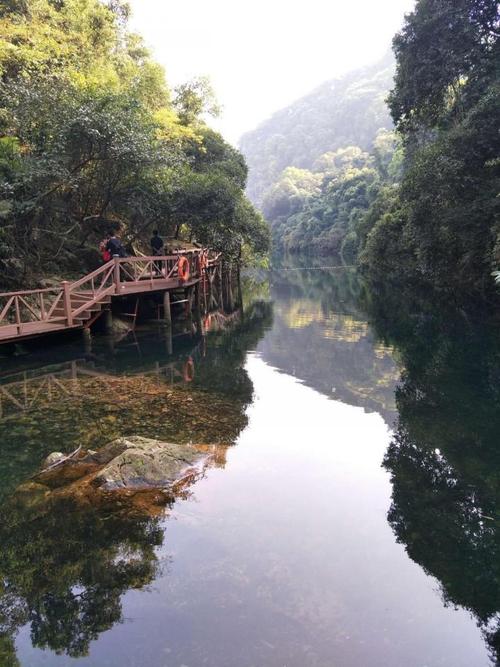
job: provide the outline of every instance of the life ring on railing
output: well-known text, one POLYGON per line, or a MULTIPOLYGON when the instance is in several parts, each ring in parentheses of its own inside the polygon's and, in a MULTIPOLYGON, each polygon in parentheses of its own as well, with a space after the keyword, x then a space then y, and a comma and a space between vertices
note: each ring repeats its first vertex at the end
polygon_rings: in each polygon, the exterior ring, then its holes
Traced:
POLYGON ((184 382, 189 383, 193 381, 195 376, 195 369, 193 360, 190 356, 186 361, 183 368, 183 378, 184 382))
POLYGON ((185 256, 180 256, 178 264, 178 274, 179 278, 182 282, 186 282, 189 278, 190 273, 189 262, 185 256))

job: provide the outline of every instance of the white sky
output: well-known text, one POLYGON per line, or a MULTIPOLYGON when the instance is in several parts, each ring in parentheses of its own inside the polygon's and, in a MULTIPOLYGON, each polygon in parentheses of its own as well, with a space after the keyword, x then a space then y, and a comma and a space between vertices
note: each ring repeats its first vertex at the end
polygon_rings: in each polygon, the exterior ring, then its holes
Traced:
POLYGON ((158 61, 164 66, 171 87, 200 75, 209 76, 223 110, 217 126, 227 138, 235 144, 243 132, 252 129, 273 113, 311 90, 324 81, 357 67, 375 62, 389 49, 392 37, 402 24, 404 16, 414 5, 414 0, 257 0, 251 2, 235 0, 129 0, 133 10, 131 27, 142 35, 158 61))

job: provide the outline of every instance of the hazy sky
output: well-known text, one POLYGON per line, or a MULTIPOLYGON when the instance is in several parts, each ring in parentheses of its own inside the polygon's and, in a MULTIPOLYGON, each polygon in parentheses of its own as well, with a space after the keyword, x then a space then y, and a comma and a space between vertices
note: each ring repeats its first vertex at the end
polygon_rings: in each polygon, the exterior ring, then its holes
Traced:
POLYGON ((356 67, 374 62, 389 49, 393 34, 401 27, 405 13, 412 9, 415 0, 251 0, 139 0, 130 0, 133 9, 132 28, 142 34, 157 60, 165 67, 170 84, 175 85, 199 75, 209 75, 223 110, 217 125, 229 141, 236 143, 242 133, 253 128, 270 115, 325 81, 356 67))

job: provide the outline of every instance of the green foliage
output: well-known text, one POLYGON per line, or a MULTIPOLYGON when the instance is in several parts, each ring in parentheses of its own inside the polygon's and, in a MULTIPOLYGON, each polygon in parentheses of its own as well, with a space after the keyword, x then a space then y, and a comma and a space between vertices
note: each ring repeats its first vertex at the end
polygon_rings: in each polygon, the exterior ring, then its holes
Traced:
POLYGON ((498 74, 498 38, 500 25, 497 0, 455 0, 451 3, 440 0, 419 0, 413 13, 408 16, 403 31, 394 38, 394 49, 397 61, 396 85, 389 99, 392 115, 400 130, 406 135, 449 122, 459 116, 477 100, 488 81, 495 77, 495 68, 498 74))
POLYGON ((406 151, 405 172, 398 197, 377 204, 380 215, 369 235, 363 259, 372 278, 380 282, 399 281, 404 277, 446 291, 458 291, 465 296, 488 297, 494 284, 490 274, 500 261, 499 213, 500 172, 498 158, 500 154, 500 87, 498 83, 498 38, 499 32, 498 3, 490 0, 462 0, 452 3, 433 0, 420 0, 394 44, 397 58, 396 85, 390 96, 391 111, 403 138, 406 151))
MULTIPOLYGON (((163 543, 163 532, 157 519, 116 516, 87 506, 84 511, 70 501, 61 501, 42 507, 8 503, 2 507, 0 568, 3 584, 0 593, 0 651, 7 655, 17 628, 29 623, 33 645, 45 649, 49 648, 58 654, 66 653, 74 658, 88 655, 90 642, 122 620, 121 596, 129 589, 141 589, 153 581, 159 568, 154 549, 163 543)), ((15 666, 15 654, 12 650, 11 662, 5 664, 15 666)))
POLYGON ((399 176, 400 155, 393 132, 380 131, 374 141, 373 155, 356 146, 350 146, 323 154, 315 161, 314 172, 292 168, 285 169, 281 178, 264 199, 263 210, 266 217, 270 222, 275 246, 294 252, 301 251, 317 254, 339 254, 346 263, 354 263, 366 235, 366 219, 370 208, 375 202, 384 182, 388 182, 399 176))
POLYGON ((262 207, 265 217, 272 222, 278 218, 283 217, 289 217, 300 211, 311 197, 320 192, 320 187, 322 178, 321 174, 317 174, 305 169, 299 169, 295 167, 289 167, 283 171, 280 178, 276 183, 267 193, 264 199, 262 207))
POLYGON ((241 155, 204 124, 203 115, 217 112, 213 94, 205 78, 177 88, 172 99, 161 68, 150 57, 140 38, 127 31, 128 6, 120 1, 104 3, 97 0, 69 0, 60 4, 44 0, 29 0, 23 5, 4 6, 0 19, 0 261, 5 285, 35 285, 41 276, 77 274, 96 267, 99 260, 97 243, 108 228, 116 228, 132 250, 155 226, 166 236, 182 234, 199 243, 217 242, 216 248, 236 257, 244 244, 252 251, 265 252, 268 243, 266 228, 260 216, 245 202, 243 192, 248 171, 241 155))
MULTIPOLYGON (((75 496, 46 496, 47 488, 26 480, 39 470, 41 459, 54 449, 69 452, 80 446, 96 449, 119 436, 140 434, 170 442, 233 443, 247 423, 246 409, 252 399, 253 387, 245 367, 248 351, 253 349, 272 323, 272 303, 248 302, 243 320, 216 329, 208 334, 211 342, 188 350, 196 361, 196 374, 190 386, 172 386, 171 376, 154 372, 165 360, 165 338, 162 333, 142 330, 132 350, 127 342, 118 343, 113 355, 106 346, 93 348, 92 377, 85 373, 68 380, 64 369, 77 363, 68 349, 59 348, 60 364, 54 357, 54 349, 40 357, 46 364, 38 367, 38 381, 22 388, 17 381, 8 388, 15 395, 27 391, 33 399, 28 411, 18 411, 19 402, 11 402, 14 412, 5 409, 0 417, 0 437, 4 446, 0 453, 0 664, 4 667, 18 667, 14 639, 20 627, 29 626, 33 646, 78 658, 88 655, 90 643, 123 619, 121 597, 129 590, 143 588, 154 581, 160 565, 155 551, 164 541, 164 520, 158 516, 158 495, 135 504, 130 494, 94 503, 85 502, 76 490, 75 496)), ((187 349, 171 360, 182 371, 187 349)), ((19 359, 11 364, 19 371, 19 359)), ((226 447, 220 446, 222 458, 226 447)))
POLYGON ((199 77, 188 83, 182 84, 176 88, 174 103, 181 121, 187 125, 195 121, 204 114, 215 116, 219 115, 220 109, 217 103, 215 95, 209 80, 205 77, 199 77))
POLYGON ((354 262, 366 235, 364 220, 383 183, 393 183, 401 177, 402 152, 393 132, 382 129, 391 125, 384 99, 389 90, 393 70, 392 61, 389 57, 376 66, 352 73, 336 81, 326 83, 311 94, 275 115, 254 132, 242 138, 241 146, 251 168, 247 191, 250 197, 262 210, 271 227, 274 247, 294 252, 301 251, 314 254, 338 254, 348 263, 354 262))

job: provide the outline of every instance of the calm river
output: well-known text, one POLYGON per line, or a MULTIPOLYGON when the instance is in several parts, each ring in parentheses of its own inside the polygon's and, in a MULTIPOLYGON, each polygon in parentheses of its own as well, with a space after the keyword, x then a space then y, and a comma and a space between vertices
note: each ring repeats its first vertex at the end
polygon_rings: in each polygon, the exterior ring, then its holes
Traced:
POLYGON ((80 666, 105 667, 488 667, 500 652, 500 568, 499 511, 500 466, 499 429, 500 345, 494 336, 470 323, 442 328, 438 314, 421 312, 414 318, 393 306, 397 321, 389 324, 382 305, 374 304, 350 270, 273 270, 265 281, 248 283, 244 318, 229 323, 213 316, 205 342, 174 338, 172 355, 162 326, 147 326, 121 340, 97 339, 86 351, 79 342, 0 362, 0 514, 0 664, 4 667, 80 666), (94 448, 124 433, 188 442, 220 442, 216 464, 161 516, 104 515, 91 509, 49 513, 9 501, 15 488, 34 474, 49 451, 71 452, 78 444, 94 448))

